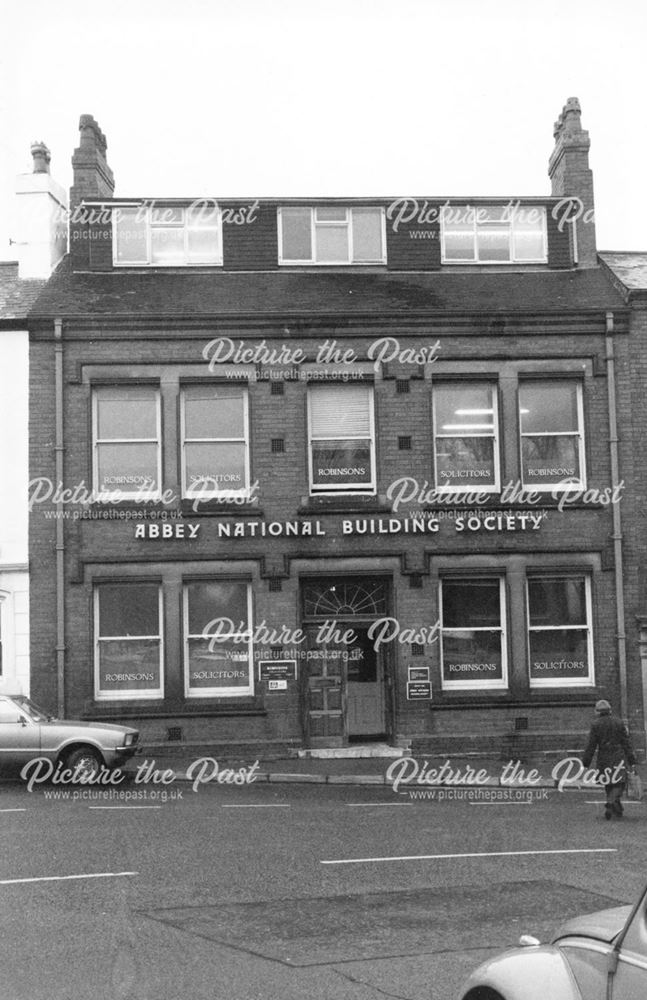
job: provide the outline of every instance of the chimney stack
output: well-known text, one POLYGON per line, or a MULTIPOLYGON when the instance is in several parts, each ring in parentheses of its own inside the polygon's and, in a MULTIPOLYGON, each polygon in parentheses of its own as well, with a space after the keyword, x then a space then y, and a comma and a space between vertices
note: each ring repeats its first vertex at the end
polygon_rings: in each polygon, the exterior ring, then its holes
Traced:
POLYGON ((34 142, 31 147, 33 162, 33 172, 19 175, 17 179, 16 238, 13 242, 17 248, 19 264, 19 277, 24 278, 47 278, 67 249, 67 199, 64 189, 50 176, 49 167, 51 157, 49 149, 43 142, 34 142))
POLYGON ((73 175, 73 183, 70 193, 70 206, 72 211, 84 200, 92 201, 111 198, 114 192, 114 176, 107 163, 106 156, 107 144, 105 136, 92 115, 82 115, 79 122, 80 142, 72 157, 73 175))
POLYGON ((588 156, 590 145, 589 132, 581 128, 581 108, 578 98, 570 97, 554 127, 555 147, 549 161, 548 171, 554 197, 573 198, 572 216, 574 220, 573 230, 576 243, 578 265, 586 267, 597 266, 597 257, 594 215, 593 176, 589 167, 588 156))

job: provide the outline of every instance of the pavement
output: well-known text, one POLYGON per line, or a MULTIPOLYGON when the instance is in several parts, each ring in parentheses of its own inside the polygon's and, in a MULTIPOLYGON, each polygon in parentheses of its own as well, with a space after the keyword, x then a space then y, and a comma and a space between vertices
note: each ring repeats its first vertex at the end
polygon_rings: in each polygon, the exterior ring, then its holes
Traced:
MULTIPOLYGON (((199 749, 147 747, 122 769, 129 774, 145 772, 149 781, 155 771, 173 771, 174 780, 194 782, 199 773, 203 783, 242 784, 251 772, 255 782, 308 784, 312 783, 369 786, 377 785, 390 786, 396 777, 403 783, 419 787, 513 787, 556 788, 561 780, 566 788, 577 788, 580 769, 573 750, 535 755, 522 761, 508 760, 492 756, 428 756, 410 757, 402 750, 403 756, 359 756, 351 749, 352 756, 303 757, 226 759, 219 753, 201 745, 199 749)), ((647 763, 637 765, 637 770, 647 791, 647 763)))

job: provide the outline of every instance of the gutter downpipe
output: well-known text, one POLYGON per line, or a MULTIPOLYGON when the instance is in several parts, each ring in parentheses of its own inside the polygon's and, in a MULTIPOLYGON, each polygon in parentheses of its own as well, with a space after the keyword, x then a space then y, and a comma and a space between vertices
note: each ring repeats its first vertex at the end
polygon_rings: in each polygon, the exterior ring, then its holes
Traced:
MULTIPOLYGON (((56 505, 56 606, 57 628, 56 651, 57 677, 57 717, 65 718, 65 561, 64 514, 62 498, 58 499, 56 505)), ((63 464, 64 451, 63 434, 63 358, 62 319, 56 318, 54 322, 55 384, 55 475, 56 483, 62 486, 64 473, 63 464)), ((59 498, 63 489, 58 489, 59 498)))
MULTIPOLYGON (((627 667, 626 656, 625 613, 623 583, 622 529, 620 505, 619 500, 612 504, 613 522, 614 563, 617 622, 617 647, 620 693, 620 716, 627 722, 628 716, 627 667)), ((612 480, 613 496, 621 496, 615 491, 620 489, 619 472, 616 392, 615 383, 615 365, 613 339, 614 323, 613 313, 609 311, 606 315, 606 354, 609 413, 611 476, 612 480)))

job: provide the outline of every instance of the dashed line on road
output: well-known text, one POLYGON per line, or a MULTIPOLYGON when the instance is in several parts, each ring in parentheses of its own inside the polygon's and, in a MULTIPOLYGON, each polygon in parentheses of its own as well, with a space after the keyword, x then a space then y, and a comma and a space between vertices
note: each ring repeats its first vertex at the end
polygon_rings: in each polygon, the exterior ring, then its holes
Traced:
POLYGON ((248 803, 244 804, 223 804, 221 808, 232 809, 255 808, 291 808, 290 803, 270 803, 266 804, 260 803, 248 803))
POLYGON ((533 804, 532 800, 518 801, 503 801, 479 802, 470 801, 469 806, 523 806, 533 804))
POLYGON ((22 812, 26 811, 26 807, 21 807, 23 808, 12 808, 0 809, 0 812, 5 813, 22 812))
POLYGON ((128 871, 129 872, 95 873, 80 874, 61 876, 48 876, 23 878, 0 880, 0 885, 4 885, 43 882, 53 881, 76 880, 98 878, 107 878, 129 876, 136 876, 140 873, 128 871))
MULTIPOLYGON (((643 804, 642 801, 628 800, 630 801, 623 801, 622 804, 623 808, 627 806, 638 806, 643 804)), ((585 800, 585 804, 596 805, 606 805, 606 800, 598 799, 600 800, 585 800)))
POLYGON ((405 806, 411 806, 415 803, 411 802, 363 802, 359 803, 345 803, 349 807, 382 807, 405 806))
POLYGON ((382 862, 456 859, 510 857, 519 856, 560 855, 576 854, 617 853, 618 848, 596 848, 594 849, 564 849, 491 852, 461 853, 426 855, 377 857, 369 858, 327 860, 321 860, 320 863, 326 865, 357 864, 361 863, 382 862))

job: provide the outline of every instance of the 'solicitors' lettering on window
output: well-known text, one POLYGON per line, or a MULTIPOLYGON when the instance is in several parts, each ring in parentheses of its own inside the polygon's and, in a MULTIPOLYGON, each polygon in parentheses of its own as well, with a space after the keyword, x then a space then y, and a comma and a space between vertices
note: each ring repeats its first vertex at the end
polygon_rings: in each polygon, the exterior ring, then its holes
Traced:
POLYGON ((186 386, 182 392, 183 470, 183 496, 205 499, 244 498, 249 486, 249 447, 247 389, 237 385, 186 386))
POLYGON ((184 586, 183 598, 184 616, 184 659, 185 695, 190 698, 207 697, 232 697, 252 694, 254 689, 251 619, 251 586, 244 582, 225 580, 191 582, 184 586))
POLYGON ((527 581, 529 668, 530 687, 593 685, 593 654, 591 624, 591 597, 589 576, 531 576, 527 581))
POLYGON ((498 418, 495 386, 485 383, 460 383, 435 386, 433 393, 434 417, 434 447, 436 488, 440 490, 478 487, 480 491, 495 491, 499 486, 498 418))

